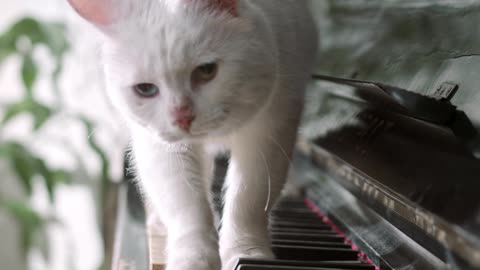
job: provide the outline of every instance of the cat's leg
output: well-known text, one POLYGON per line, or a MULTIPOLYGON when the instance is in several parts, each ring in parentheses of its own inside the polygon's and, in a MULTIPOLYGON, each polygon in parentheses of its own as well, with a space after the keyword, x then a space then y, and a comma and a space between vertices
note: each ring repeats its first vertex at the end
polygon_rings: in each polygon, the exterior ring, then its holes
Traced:
POLYGON ((167 254, 168 252, 167 270, 189 270, 193 269, 208 270, 220 270, 220 260, 218 252, 218 238, 217 231, 213 223, 213 218, 204 188, 204 182, 202 178, 202 168, 200 160, 202 153, 200 147, 190 146, 183 146, 179 147, 167 146, 153 142, 146 137, 134 136, 133 145, 136 166, 143 189, 167 229, 168 237, 167 254))
POLYGON ((220 216, 217 210, 217 206, 215 200, 218 195, 214 193, 213 188, 214 183, 216 179, 215 178, 215 157, 213 154, 204 156, 206 157, 202 159, 203 177, 205 183, 204 187, 208 202, 209 202, 213 216, 215 225, 218 229, 220 222, 220 216))
POLYGON ((270 239, 268 231, 268 221, 269 211, 279 196, 284 185, 296 136, 296 127, 287 127, 283 130, 276 130, 282 136, 277 136, 260 124, 247 128, 232 139, 231 151, 231 159, 226 181, 227 189, 220 238, 220 251, 222 259, 222 270, 232 270, 239 257, 273 258, 270 246, 270 239))
POLYGON ((288 198, 295 199, 295 198, 299 199, 304 197, 304 189, 301 185, 296 179, 297 175, 296 175, 294 170, 291 168, 288 173, 287 180, 284 187, 282 191, 281 197, 284 198, 288 198))

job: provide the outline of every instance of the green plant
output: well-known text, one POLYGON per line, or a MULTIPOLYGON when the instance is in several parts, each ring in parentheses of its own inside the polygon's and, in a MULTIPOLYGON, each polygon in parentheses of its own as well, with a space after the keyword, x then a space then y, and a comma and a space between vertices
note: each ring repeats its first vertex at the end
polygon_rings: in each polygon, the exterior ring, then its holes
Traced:
MULTIPOLYGON (((93 189, 98 189, 96 197, 98 201, 98 216, 101 217, 106 206, 107 196, 113 185, 109 176, 109 163, 106 155, 102 148, 95 142, 95 136, 93 136, 94 124, 82 115, 74 115, 66 113, 58 83, 58 79, 62 72, 64 57, 70 47, 65 34, 65 25, 58 23, 42 22, 33 18, 21 18, 6 31, 0 35, 0 65, 9 57, 17 57, 21 62, 19 74, 24 90, 24 97, 19 102, 1 105, 0 110, 3 114, 3 118, 0 118, 0 159, 6 161, 19 180, 26 194, 31 196, 34 179, 41 179, 48 192, 50 201, 53 203, 55 199, 55 190, 58 185, 71 183, 72 171, 50 168, 43 159, 31 151, 22 141, 6 141, 2 139, 2 131, 19 116, 27 114, 31 116, 33 120, 32 132, 33 136, 41 130, 48 121, 55 121, 55 116, 61 115, 83 124, 88 135, 88 144, 102 164, 99 179, 91 185, 93 189), (34 59, 34 50, 41 46, 46 47, 56 67, 50 76, 51 83, 56 99, 53 105, 46 105, 35 98, 35 84, 39 75, 39 66, 34 59)), ((45 228, 52 222, 56 222, 55 217, 43 217, 33 209, 27 202, 15 201, 0 197, 0 207, 16 219, 21 229, 23 253, 26 254, 38 241, 45 232, 45 228)), ((106 221, 102 219, 99 223, 101 231, 105 231, 104 225, 106 221)), ((105 241, 105 246, 110 244, 105 241)))

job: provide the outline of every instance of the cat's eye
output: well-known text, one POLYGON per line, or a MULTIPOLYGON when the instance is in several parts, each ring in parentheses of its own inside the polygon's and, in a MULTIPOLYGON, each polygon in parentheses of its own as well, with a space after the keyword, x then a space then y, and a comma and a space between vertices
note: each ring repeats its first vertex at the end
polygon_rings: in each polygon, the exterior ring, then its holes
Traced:
POLYGON ((218 70, 218 64, 216 63, 208 63, 199 66, 193 71, 192 76, 192 81, 195 85, 204 84, 214 79, 217 74, 218 70))
POLYGON ((142 97, 147 98, 151 98, 155 96, 159 93, 159 89, 155 84, 147 83, 142 83, 134 86, 133 87, 133 91, 134 89, 135 93, 142 97))

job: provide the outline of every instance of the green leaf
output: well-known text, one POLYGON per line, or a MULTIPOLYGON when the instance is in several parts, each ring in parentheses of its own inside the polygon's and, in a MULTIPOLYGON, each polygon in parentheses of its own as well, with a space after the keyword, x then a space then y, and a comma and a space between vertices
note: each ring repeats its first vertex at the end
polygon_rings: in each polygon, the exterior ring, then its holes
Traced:
POLYGON ((0 144, 0 158, 5 158, 10 161, 12 167, 22 183, 27 193, 30 195, 32 191, 32 181, 35 176, 41 176, 44 182, 48 192, 51 203, 54 201, 54 194, 56 186, 60 184, 71 184, 71 176, 69 172, 59 169, 50 169, 43 160, 32 153, 21 144, 10 142, 11 143, 0 144))
POLYGON ((14 119, 17 116, 23 113, 30 113, 34 119, 34 130, 38 130, 54 113, 50 108, 31 99, 27 98, 27 99, 19 103, 13 104, 8 106, 5 113, 4 117, 1 122, 2 125, 6 125, 10 121, 14 119))
POLYGON ((18 38, 13 35, 15 34, 11 32, 11 30, 0 35, 0 63, 1 63, 9 56, 15 53, 16 53, 16 39, 18 38))
POLYGON ((45 36, 46 44, 53 56, 57 58, 61 58, 65 53, 70 48, 68 40, 66 38, 66 32, 65 25, 60 23, 44 23, 40 25, 45 36))
POLYGON ((85 128, 88 135, 87 136, 88 144, 92 150, 93 150, 100 160, 101 164, 101 190, 102 198, 106 198, 106 194, 111 182, 109 175, 109 170, 110 166, 107 154, 105 153, 95 140, 94 131, 94 126, 91 121, 86 118, 82 116, 77 117, 83 124, 85 128))
POLYGON ((16 153, 17 155, 11 157, 11 164, 15 171, 15 172, 20 179, 23 186, 28 195, 32 195, 32 191, 33 183, 32 185, 33 178, 35 174, 34 167, 34 165, 31 159, 30 160, 28 156, 23 155, 20 153, 16 153))
POLYGON ((31 196, 32 190, 32 181, 35 174, 35 162, 28 150, 23 146, 17 143, 13 143, 0 144, 0 149, 1 157, 5 158, 9 161, 12 168, 14 172, 18 177, 27 194, 31 196))
POLYGON ((15 47, 11 47, 7 46, 1 44, 1 41, 0 44, 0 64, 9 56, 15 53, 16 52, 16 48, 15 47))
POLYGON ((42 32, 40 24, 35 20, 31 18, 23 18, 14 24, 6 31, 0 35, 0 63, 8 56, 18 51, 16 47, 18 39, 22 37, 28 39, 32 44, 32 46, 38 43, 45 43, 46 41, 44 36, 42 32))
POLYGON ((102 166, 102 178, 104 179, 108 179, 109 163, 108 158, 106 154, 96 142, 95 140, 94 131, 94 125, 86 118, 82 116, 79 116, 79 119, 83 124, 86 130, 87 137, 88 143, 90 147, 96 154, 100 159, 102 166))
POLYGON ((45 122, 51 117, 53 113, 51 109, 41 104, 37 103, 35 103, 32 107, 30 112, 33 114, 34 120, 34 130, 37 130, 42 127, 45 122))
POLYGON ((73 183, 72 179, 72 175, 71 173, 64 170, 54 170, 52 173, 53 180, 58 184, 71 184, 73 183))
MULTIPOLYGON (((0 64, 9 56, 19 53, 22 57, 21 78, 27 92, 27 96, 32 100, 33 92, 33 87, 38 75, 38 69, 36 64, 32 58, 32 54, 36 46, 43 45, 49 50, 55 61, 55 68, 51 76, 53 84, 53 90, 59 97, 60 93, 58 86, 58 79, 63 69, 63 60, 65 53, 69 50, 70 45, 66 37, 66 28, 64 24, 60 23, 52 23, 39 21, 33 18, 26 17, 21 19, 15 23, 6 31, 0 34, 0 64), (18 44, 26 44, 31 46, 18 47, 18 44), (28 41, 24 43, 19 43, 20 39, 28 41)), ((42 110, 36 118, 36 123, 35 127, 39 128, 45 121, 48 115, 47 110, 42 110)))
POLYGON ((54 203, 55 193, 55 189, 58 184, 66 184, 71 183, 70 178, 71 180, 71 175, 63 170, 50 170, 46 165, 44 161, 40 159, 36 159, 36 167, 38 172, 42 177, 45 182, 46 187, 48 192, 50 201, 54 203))
POLYGON ((32 93, 33 85, 37 77, 38 71, 38 70, 37 66, 33 60, 32 56, 30 53, 26 53, 28 54, 24 55, 21 71, 22 80, 29 97, 32 97, 32 93))
POLYGON ((33 18, 26 17, 18 21, 14 24, 5 32, 0 37, 0 48, 7 48, 11 49, 16 47, 16 43, 19 37, 24 37, 29 39, 33 46, 37 44, 45 44, 54 56, 62 56, 69 48, 69 44, 65 34, 65 25, 60 23, 47 23, 41 22, 33 18))
POLYGON ((25 203, 16 201, 5 201, 0 203, 0 207, 6 210, 10 215, 16 219, 20 226, 22 234, 22 248, 25 255, 30 250, 38 234, 44 230, 46 224, 46 220, 41 217, 38 213, 25 203))
POLYGON ((56 183, 54 177, 53 179, 53 174, 46 165, 44 161, 40 159, 36 159, 36 167, 38 171, 39 174, 42 175, 43 179, 45 182, 45 186, 46 186, 50 201, 53 202, 54 200, 54 190, 56 183))
POLYGON ((12 104, 7 106, 4 117, 3 118, 1 123, 3 127, 5 125, 18 115, 22 113, 28 112, 28 104, 25 102, 19 102, 21 103, 12 104))
POLYGON ((22 145, 17 143, 11 142, 12 143, 0 144, 0 158, 7 158, 10 162, 14 171, 20 179, 26 191, 30 195, 32 191, 32 181, 35 176, 41 176, 45 182, 46 187, 51 201, 53 202, 55 187, 59 184, 71 184, 71 175, 67 171, 58 169, 51 170, 43 160, 32 153, 22 145))
POLYGON ((4 35, 9 38, 10 42, 15 41, 19 37, 25 37, 29 38, 32 44, 41 43, 46 43, 45 36, 42 30, 41 25, 38 21, 33 18, 25 17, 16 22, 4 35))

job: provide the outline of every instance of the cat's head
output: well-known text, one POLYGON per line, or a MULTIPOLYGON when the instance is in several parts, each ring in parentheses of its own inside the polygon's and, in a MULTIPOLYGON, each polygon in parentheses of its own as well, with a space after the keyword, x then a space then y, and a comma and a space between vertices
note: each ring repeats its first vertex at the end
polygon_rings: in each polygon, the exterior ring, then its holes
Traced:
POLYGON ((244 1, 230 0, 68 0, 79 14, 101 30, 105 38, 103 45, 103 62, 106 76, 107 92, 114 105, 129 122, 163 140, 170 142, 199 139, 209 136, 223 136, 242 126, 264 106, 273 90, 277 72, 275 44, 262 16, 244 1))

